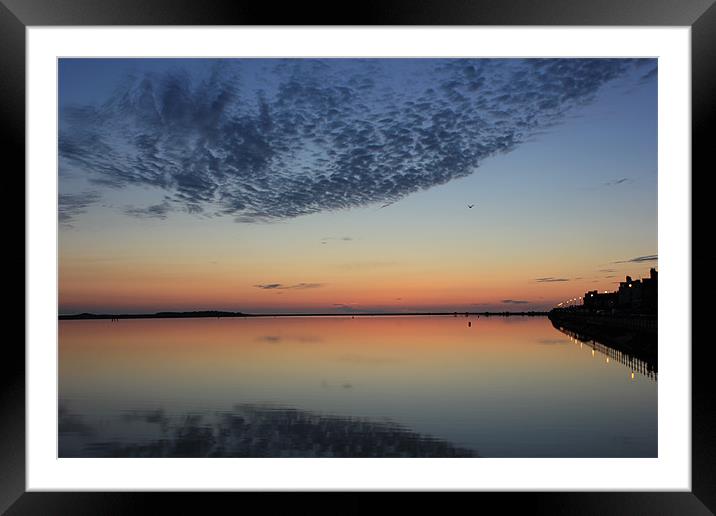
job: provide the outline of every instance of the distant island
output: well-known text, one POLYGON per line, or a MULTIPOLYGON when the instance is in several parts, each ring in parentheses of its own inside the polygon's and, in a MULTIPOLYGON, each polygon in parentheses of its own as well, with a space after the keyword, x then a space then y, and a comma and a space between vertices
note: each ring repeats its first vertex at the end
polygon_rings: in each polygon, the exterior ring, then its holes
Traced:
POLYGON ((247 317, 248 315, 241 312, 215 311, 211 310, 209 311, 197 311, 175 312, 166 311, 146 314, 104 314, 84 313, 68 315, 59 315, 59 320, 94 319, 134 319, 157 318, 196 318, 219 317, 247 317))
POLYGON ((125 319, 159 319, 182 318, 211 318, 264 317, 344 317, 348 316, 355 317, 380 316, 451 316, 455 317, 482 316, 488 317, 493 316, 547 316, 548 312, 541 311, 503 312, 407 312, 339 313, 284 313, 250 314, 241 312, 219 311, 196 311, 174 312, 167 311, 145 314, 103 314, 85 313, 66 315, 59 315, 59 320, 81 320, 104 319, 114 320, 125 319))

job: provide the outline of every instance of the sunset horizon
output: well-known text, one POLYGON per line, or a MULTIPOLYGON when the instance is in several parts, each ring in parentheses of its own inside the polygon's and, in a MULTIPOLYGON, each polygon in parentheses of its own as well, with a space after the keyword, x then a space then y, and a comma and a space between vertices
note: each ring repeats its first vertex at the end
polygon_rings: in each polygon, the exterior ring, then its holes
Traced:
POLYGON ((58 323, 58 457, 320 457, 324 458, 657 457, 658 449, 657 59, 598 58, 100 59, 60 58, 59 62, 58 323))
POLYGON ((326 59, 60 59, 59 313, 148 313, 160 311, 225 310, 252 313, 409 311, 544 311, 589 290, 614 291, 626 275, 645 278, 657 263, 656 192, 656 61, 612 59, 326 59))

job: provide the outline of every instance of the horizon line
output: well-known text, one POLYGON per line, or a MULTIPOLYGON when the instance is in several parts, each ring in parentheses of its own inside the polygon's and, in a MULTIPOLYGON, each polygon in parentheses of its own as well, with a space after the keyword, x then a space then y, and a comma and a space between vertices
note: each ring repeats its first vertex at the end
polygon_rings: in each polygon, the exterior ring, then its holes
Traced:
POLYGON ((198 311, 163 311, 151 313, 117 314, 105 313, 101 314, 86 312, 75 314, 58 314, 58 320, 116 319, 167 318, 202 318, 215 317, 219 318, 226 317, 232 318, 251 317, 323 317, 358 316, 362 317, 371 316, 443 316, 498 315, 547 315, 549 310, 507 311, 478 311, 420 312, 362 312, 330 313, 322 312, 300 313, 251 313, 211 310, 200 310, 198 311))

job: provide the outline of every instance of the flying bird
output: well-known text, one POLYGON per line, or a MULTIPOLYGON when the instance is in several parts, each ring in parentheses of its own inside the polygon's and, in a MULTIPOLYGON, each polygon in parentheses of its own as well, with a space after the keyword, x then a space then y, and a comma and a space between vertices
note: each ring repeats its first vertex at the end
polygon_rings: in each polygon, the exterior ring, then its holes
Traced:
POLYGON ((467 206, 468 208, 472 208, 476 205, 474 204, 468 204, 467 206))

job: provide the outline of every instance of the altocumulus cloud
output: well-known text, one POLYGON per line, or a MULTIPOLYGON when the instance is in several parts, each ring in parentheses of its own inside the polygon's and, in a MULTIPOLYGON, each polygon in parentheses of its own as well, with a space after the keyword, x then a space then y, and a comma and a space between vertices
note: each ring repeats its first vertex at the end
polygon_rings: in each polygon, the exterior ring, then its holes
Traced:
POLYGON ((127 207, 124 209, 125 214, 140 218, 151 218, 166 219, 167 215, 172 209, 170 203, 166 201, 162 202, 164 203, 149 206, 145 208, 127 207))
POLYGON ((85 212, 88 207, 100 200, 101 196, 98 192, 92 191, 87 192, 70 194, 60 194, 58 198, 58 221, 62 224, 70 226, 75 217, 80 214, 85 212))
POLYGON ((407 195, 472 173, 486 157, 511 150, 538 132, 561 121, 570 109, 591 101, 601 86, 638 68, 640 74, 655 66, 655 60, 605 59, 313 60, 216 60, 208 73, 180 69, 128 78, 102 105, 69 107, 61 113, 59 142, 60 174, 83 175, 97 185, 108 187, 150 186, 164 190, 168 204, 129 209, 129 215, 163 217, 171 211, 231 216, 241 222, 281 220, 318 212, 391 203, 407 195))

